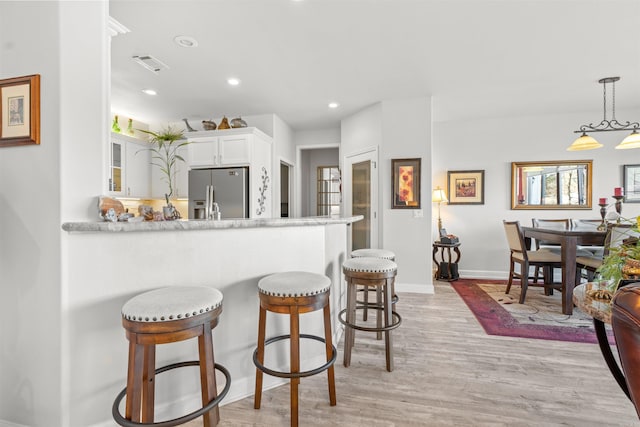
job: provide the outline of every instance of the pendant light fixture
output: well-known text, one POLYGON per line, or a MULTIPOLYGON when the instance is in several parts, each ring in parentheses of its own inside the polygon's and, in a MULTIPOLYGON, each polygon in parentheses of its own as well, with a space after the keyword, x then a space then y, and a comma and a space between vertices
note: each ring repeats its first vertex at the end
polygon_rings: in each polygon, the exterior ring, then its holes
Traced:
POLYGON ((597 81, 603 85, 603 120, 596 125, 592 123, 580 126, 579 130, 573 132, 583 134, 575 140, 570 147, 566 151, 577 151, 595 149, 604 146, 594 138, 587 134, 593 132, 618 131, 631 131, 631 134, 624 139, 620 144, 614 148, 619 149, 640 148, 640 134, 638 130, 640 127, 640 123, 636 122, 630 122, 622 123, 618 122, 615 116, 615 82, 620 80, 620 77, 607 77, 597 81), (611 113, 611 119, 607 119, 607 84, 612 84, 611 113))

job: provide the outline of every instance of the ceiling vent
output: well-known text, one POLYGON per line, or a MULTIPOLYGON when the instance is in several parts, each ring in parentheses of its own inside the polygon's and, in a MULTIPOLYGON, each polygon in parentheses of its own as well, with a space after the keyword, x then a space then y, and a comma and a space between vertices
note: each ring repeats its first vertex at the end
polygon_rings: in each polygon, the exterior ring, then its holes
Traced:
POLYGON ((162 70, 165 70, 169 68, 168 66, 159 60, 150 55, 146 55, 142 56, 133 56, 132 59, 139 64, 145 68, 157 74, 162 70))

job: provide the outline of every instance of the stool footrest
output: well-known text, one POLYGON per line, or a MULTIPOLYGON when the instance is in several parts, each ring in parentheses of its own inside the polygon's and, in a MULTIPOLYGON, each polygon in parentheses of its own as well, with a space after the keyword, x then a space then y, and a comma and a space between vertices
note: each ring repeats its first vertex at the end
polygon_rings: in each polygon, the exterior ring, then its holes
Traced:
MULTIPOLYGON (((285 372, 272 370, 266 367, 257 360, 257 348, 253 354, 253 361, 255 366, 263 372, 269 375, 282 378, 300 378, 315 375, 326 370, 333 365, 337 358, 337 350, 334 344, 332 347, 332 355, 331 359, 321 366, 311 370, 300 372, 285 372)), ((290 339, 290 334, 278 336, 265 340, 265 347, 268 345, 281 340, 290 339)), ((310 339, 325 343, 327 341, 323 338, 318 336, 307 334, 301 334, 298 336, 302 339, 310 339)))
MULTIPOLYGON (((402 318, 396 311, 392 311, 393 323, 387 326, 379 327, 367 327, 349 323, 345 320, 347 309, 343 309, 338 316, 338 320, 344 325, 353 329, 358 330, 369 332, 383 332, 390 331, 399 327, 402 322, 402 318)), ((369 305, 368 308, 383 311, 385 308, 377 305, 369 305)), ((367 308, 367 306, 357 306, 355 310, 363 309, 367 308)))
MULTIPOLYGON (((117 424, 123 427, 142 427, 146 426, 161 427, 172 427, 180 425, 192 420, 202 415, 211 410, 220 403, 222 399, 226 396, 230 388, 231 382, 231 377, 229 371, 222 365, 215 363, 215 369, 221 372, 225 377, 225 386, 220 394, 206 405, 199 409, 184 416, 170 420, 160 422, 146 423, 134 422, 123 417, 120 412, 119 407, 122 400, 126 395, 127 389, 126 387, 119 393, 114 402, 112 409, 112 415, 117 424)), ((200 366, 199 361, 186 361, 172 364, 156 369, 154 373, 158 374, 173 369, 190 366, 200 366)))

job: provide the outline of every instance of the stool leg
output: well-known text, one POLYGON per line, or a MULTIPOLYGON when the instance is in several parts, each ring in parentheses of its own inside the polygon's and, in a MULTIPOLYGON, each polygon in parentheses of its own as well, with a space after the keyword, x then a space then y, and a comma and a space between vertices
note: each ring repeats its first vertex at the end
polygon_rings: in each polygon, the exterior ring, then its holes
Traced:
MULTIPOLYGON (((377 307, 383 307, 382 302, 382 290, 380 286, 376 286, 376 303, 377 307)), ((376 310, 376 324, 377 328, 381 328, 382 327, 382 323, 383 311, 379 310, 376 310)), ((376 336, 377 340, 381 340, 382 338, 382 333, 383 332, 380 331, 376 332, 376 336)))
MULTIPOLYGON (((324 328, 326 348, 326 353, 327 361, 329 361, 333 354, 332 333, 331 329, 330 308, 331 307, 328 301, 324 308, 324 328)), ((330 406, 335 406, 336 404, 335 376, 334 375, 334 365, 332 365, 327 369, 328 379, 328 385, 330 401, 330 406)))
POLYGON ((141 422, 141 401, 143 373, 143 366, 144 356, 143 345, 137 344, 137 335, 131 332, 128 337, 130 342, 129 343, 128 371, 127 378, 126 406, 125 411, 125 418, 132 421, 141 422))
POLYGON ((368 297, 368 286, 364 286, 363 289, 363 299, 364 303, 363 316, 363 321, 367 321, 368 317, 368 304, 369 306, 368 297))
MULTIPOLYGON (((394 278, 385 280, 384 289, 384 303, 385 327, 389 326, 393 323, 392 308, 392 282, 394 278)), ((391 372, 394 368, 393 357, 393 345, 391 331, 387 330, 385 333, 385 342, 386 364, 387 371, 391 372)))
MULTIPOLYGON (((292 306, 290 314, 290 354, 291 372, 294 373, 300 372, 299 337, 299 314, 297 306, 292 306)), ((296 378, 291 378, 291 427, 298 427, 298 386, 300 382, 300 377, 296 378)))
MULTIPOLYGON (((202 402, 204 406, 217 397, 217 391, 215 373, 215 364, 213 348, 212 333, 210 323, 203 326, 203 331, 198 337, 200 371, 202 402)), ((217 405, 215 407, 203 415, 203 421, 204 427, 211 427, 217 425, 219 421, 219 409, 217 405)))
POLYGON ((144 345, 144 354, 142 386, 142 423, 153 423, 154 419, 155 384, 155 358, 156 350, 155 345, 144 345))
MULTIPOLYGON (((257 347, 257 359, 260 364, 264 365, 265 340, 266 318, 266 310, 260 305, 259 318, 258 338, 257 347)), ((260 369, 256 368, 256 379, 254 399, 254 409, 260 409, 263 379, 263 373, 260 369)))
MULTIPOLYGON (((351 278, 347 278, 347 303, 346 322, 349 324, 355 324, 356 318, 356 291, 357 285, 353 283, 351 278)), ((355 333, 354 329, 345 324, 344 358, 343 365, 348 368, 350 365, 352 346, 354 345, 355 333)))

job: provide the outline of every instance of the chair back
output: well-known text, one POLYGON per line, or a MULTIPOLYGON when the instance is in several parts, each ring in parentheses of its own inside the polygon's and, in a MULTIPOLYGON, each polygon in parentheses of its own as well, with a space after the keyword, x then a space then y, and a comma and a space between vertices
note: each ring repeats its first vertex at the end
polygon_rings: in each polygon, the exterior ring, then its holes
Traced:
POLYGON ((581 230, 597 230, 602 223, 602 219, 571 219, 571 228, 581 230))
MULTIPOLYGON (((540 228, 546 228, 562 230, 569 230, 571 227, 571 219, 542 219, 532 218, 532 223, 533 227, 540 228)), ((536 238, 535 244, 535 248, 539 250, 540 245, 555 246, 559 246, 559 244, 538 240, 536 238)))
POLYGON ((519 221, 509 221, 503 220, 503 223, 506 235, 507 240, 511 253, 522 253, 525 259, 527 255, 526 251, 526 247, 524 239, 523 234, 520 227, 519 221))
POLYGON ((608 254, 610 248, 618 247, 622 245, 624 240, 631 237, 640 237, 640 233, 631 229, 633 224, 623 223, 611 223, 608 227, 608 231, 605 240, 605 255, 608 254))
POLYGON ((634 403, 638 415, 640 418, 640 283, 634 283, 619 289, 614 296, 612 303, 612 327, 614 334, 620 361, 632 402, 634 403))

